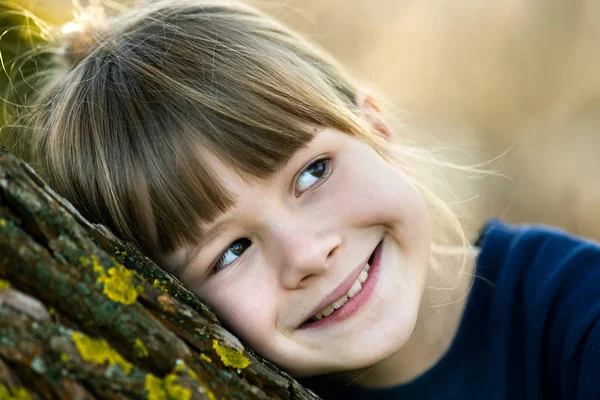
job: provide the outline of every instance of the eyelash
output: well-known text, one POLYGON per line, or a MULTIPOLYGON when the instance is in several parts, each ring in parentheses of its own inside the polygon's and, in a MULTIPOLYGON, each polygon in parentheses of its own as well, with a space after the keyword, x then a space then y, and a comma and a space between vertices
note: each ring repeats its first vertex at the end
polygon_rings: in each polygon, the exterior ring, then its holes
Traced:
POLYGON ((331 158, 322 158, 313 161, 305 168, 300 172, 295 180, 294 192, 297 197, 308 190, 312 188, 316 185, 321 182, 329 175, 331 167, 331 158), (319 163, 323 165, 320 176, 315 177, 317 181, 313 183, 310 187, 301 192, 297 190, 299 183, 302 178, 304 173, 309 171, 313 166, 319 165, 319 163))
MULTIPOLYGON (((294 192, 296 197, 297 197, 321 182, 329 175, 331 167, 331 158, 322 158, 313 161, 301 171, 295 179, 294 184, 294 192), (311 168, 318 165, 322 165, 319 176, 314 176, 312 177, 318 179, 304 190, 300 192, 297 189, 300 183, 304 173, 308 172, 311 168)), ((223 265, 226 260, 228 252, 233 248, 241 244, 247 246, 243 249, 240 254, 236 254, 238 258, 242 256, 246 249, 251 246, 251 241, 246 238, 242 238, 236 240, 232 243, 227 248, 212 265, 211 269, 211 273, 214 274, 224 269, 228 266, 235 262, 237 258, 227 264, 223 265)))
POLYGON ((215 262, 210 270, 215 273, 225 268, 229 265, 236 261, 234 260, 223 266, 224 261, 226 260, 227 254, 233 247, 241 243, 246 244, 246 246, 240 254, 236 254, 239 258, 243 253, 251 244, 251 240, 245 238, 241 238, 233 242, 220 256, 215 262))

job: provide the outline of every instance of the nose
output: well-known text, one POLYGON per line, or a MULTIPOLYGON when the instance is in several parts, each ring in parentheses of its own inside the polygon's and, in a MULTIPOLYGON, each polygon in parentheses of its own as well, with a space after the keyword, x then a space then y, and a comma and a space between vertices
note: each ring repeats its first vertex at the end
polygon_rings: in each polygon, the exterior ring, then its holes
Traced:
POLYGON ((310 283, 311 279, 324 273, 331 265, 333 258, 337 251, 341 246, 341 237, 334 233, 320 233, 306 229, 301 231, 297 230, 287 230, 279 239, 280 258, 279 279, 282 286, 287 289, 296 289, 304 287, 310 283))

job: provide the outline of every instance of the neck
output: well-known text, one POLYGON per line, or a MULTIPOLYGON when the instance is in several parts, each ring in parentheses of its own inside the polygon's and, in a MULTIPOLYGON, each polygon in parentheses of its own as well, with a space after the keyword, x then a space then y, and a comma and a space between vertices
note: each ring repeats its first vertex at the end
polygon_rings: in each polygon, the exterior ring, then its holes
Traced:
POLYGON ((388 387, 405 383, 417 377, 435 365, 448 350, 457 333, 464 312, 474 275, 476 253, 474 249, 445 249, 437 258, 437 262, 432 264, 428 273, 427 281, 414 331, 410 338, 403 347, 391 356, 373 366, 347 374, 343 380, 366 387, 388 387))

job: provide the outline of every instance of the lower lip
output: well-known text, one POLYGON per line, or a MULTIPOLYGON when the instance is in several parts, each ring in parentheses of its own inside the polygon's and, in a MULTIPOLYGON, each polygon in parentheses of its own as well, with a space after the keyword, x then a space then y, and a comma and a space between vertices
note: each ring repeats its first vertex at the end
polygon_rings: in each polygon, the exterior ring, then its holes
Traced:
POLYGON ((353 316, 358 311, 360 307, 368 301, 375 287, 379 275, 381 255, 382 241, 377 246, 374 252, 373 259, 369 272, 368 279, 362 284, 362 288, 358 294, 351 298, 341 307, 335 310, 332 314, 317 321, 312 321, 305 323, 301 326, 301 329, 309 329, 324 328, 329 326, 346 320, 353 316))

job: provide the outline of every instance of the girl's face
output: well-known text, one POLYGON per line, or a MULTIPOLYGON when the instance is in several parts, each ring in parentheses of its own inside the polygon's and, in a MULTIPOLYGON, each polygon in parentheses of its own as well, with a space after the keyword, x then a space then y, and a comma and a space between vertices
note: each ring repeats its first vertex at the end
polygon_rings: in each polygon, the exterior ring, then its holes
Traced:
MULTIPOLYGON (((425 283, 430 247, 430 230, 424 201, 402 172, 391 166, 370 146, 359 139, 332 129, 322 129, 306 147, 298 151, 283 168, 267 181, 245 179, 215 159, 226 186, 237 197, 237 204, 212 223, 202 227, 205 240, 198 248, 189 266, 181 275, 182 281, 198 294, 236 334, 264 356, 297 377, 352 370, 370 366, 390 356, 405 344, 414 328, 425 283), (328 306, 340 299, 347 302, 334 311, 328 306), (331 313, 316 321, 314 316, 331 313), (345 297, 351 290, 352 298, 345 297)), ((180 251, 170 262, 184 255, 180 251)))

